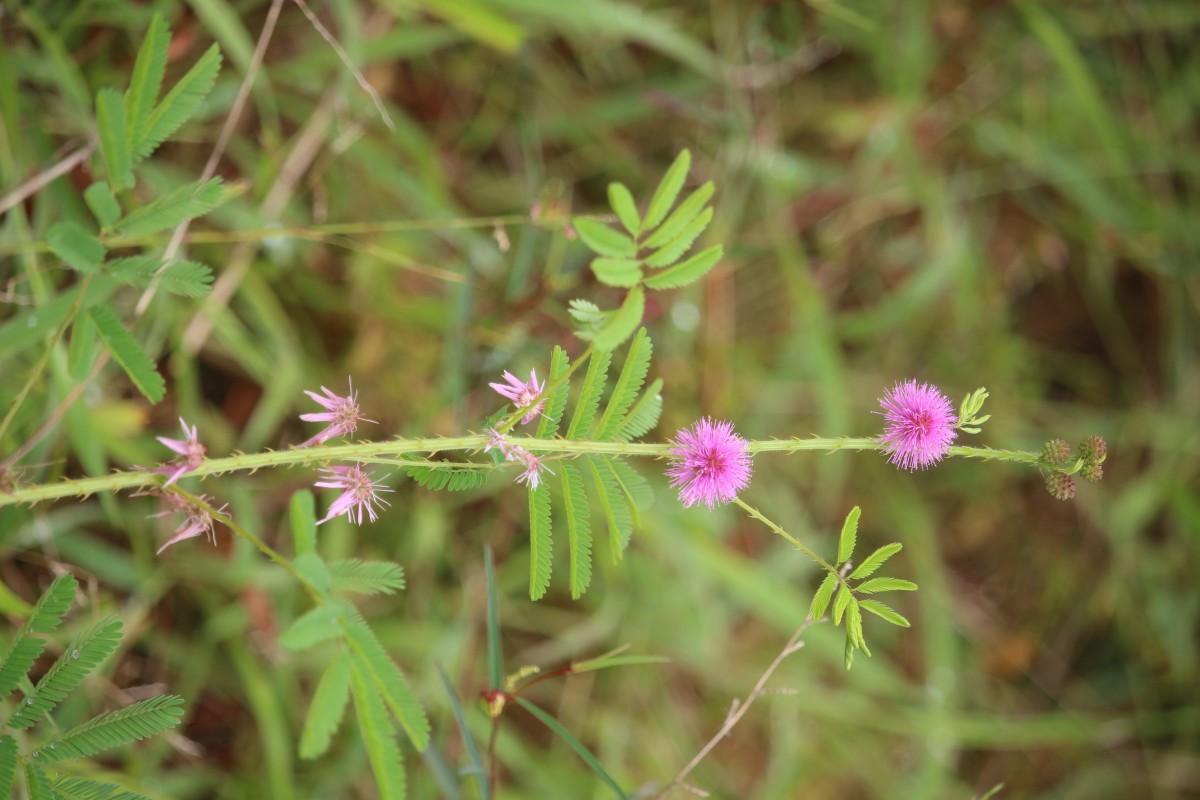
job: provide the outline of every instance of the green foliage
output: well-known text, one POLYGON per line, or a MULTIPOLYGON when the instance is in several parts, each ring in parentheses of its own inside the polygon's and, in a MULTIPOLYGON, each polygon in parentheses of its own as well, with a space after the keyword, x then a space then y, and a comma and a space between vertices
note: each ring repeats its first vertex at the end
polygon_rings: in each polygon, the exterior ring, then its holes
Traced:
POLYGON ((974 434, 980 433, 982 425, 990 419, 990 415, 978 416, 989 394, 984 387, 980 387, 973 392, 965 396, 959 408, 956 427, 964 432, 974 434))
POLYGON ((125 119, 126 130, 130 133, 131 149, 139 149, 148 131, 148 122, 160 89, 167 62, 167 52, 170 41, 170 33, 162 14, 155 14, 145 33, 135 63, 129 88, 124 95, 125 119))
POLYGON ((903 547, 900 543, 893 543, 877 549, 855 569, 850 561, 857 543, 857 535, 861 509, 856 505, 845 518, 839 539, 838 556, 834 571, 828 572, 819 586, 811 602, 808 617, 813 620, 822 618, 832 605, 831 617, 835 626, 845 624, 846 636, 844 659, 846 669, 850 669, 856 649, 871 655, 865 640, 862 612, 867 611, 897 626, 908 627, 909 623, 903 616, 874 599, 861 599, 855 595, 869 595, 893 591, 916 591, 917 584, 904 579, 884 577, 868 579, 893 555, 903 547))
POLYGON ((71 641, 64 652, 39 681, 34 691, 8 720, 8 726, 16 731, 31 727, 43 715, 52 710, 55 705, 65 699, 83 680, 91 671, 115 651, 121 640, 121 621, 114 617, 109 617, 100 621, 71 641))
POLYGON ((72 575, 64 574, 55 579, 43 594, 18 633, 11 639, 9 647, 0 663, 0 699, 6 696, 17 686, 21 679, 32 667, 46 645, 46 640, 35 634, 50 634, 58 628, 73 599, 78 584, 72 575))
POLYGON ((52 252, 70 267, 84 274, 91 274, 97 271, 107 251, 104 245, 73 222, 65 221, 54 224, 47 232, 47 242, 52 252))
POLYGON ((591 574, 592 542, 590 523, 590 512, 582 478, 578 470, 573 464, 563 463, 560 469, 564 510, 568 527, 570 564, 570 589, 573 599, 579 599, 590 584, 591 574))
POLYGON ((569 391, 568 382, 564 379, 570 368, 570 361, 568 353, 556 344, 551 355, 551 365, 547 385, 548 389, 545 398, 545 406, 539 421, 536 433, 536 438, 551 438, 557 433, 567 402, 569 391))
POLYGON ((595 774, 622 800, 626 797, 625 793, 603 767, 598 760, 575 736, 553 717, 537 706, 525 699, 518 697, 516 702, 523 708, 558 735, 568 746, 578 754, 595 774))
MULTIPOLYGON (((441 466, 405 465, 401 468, 420 485, 431 490, 464 491, 481 488, 487 482, 488 472, 480 469, 464 468, 456 468, 452 466, 441 466)), ((455 462, 444 461, 438 463, 450 465, 455 462)))
POLYGON ((279 642, 283 647, 293 650, 307 649, 319 643, 344 635, 346 620, 351 608, 348 604, 335 602, 318 605, 296 619, 279 637, 279 642))
POLYGON ((155 108, 139 131, 134 132, 133 146, 135 161, 146 158, 196 112, 213 85, 221 64, 221 56, 218 48, 214 43, 179 81, 155 108))
POLYGON ((6 735, 0 735, 0 797, 8 797, 11 792, 18 764, 18 746, 16 741, 13 737, 6 735))
POLYGON ((369 681, 408 735, 409 740, 419 750, 424 750, 429 743, 430 729, 428 719, 422 706, 399 668, 386 652, 366 622, 355 609, 349 616, 345 629, 345 639, 355 665, 369 681))
POLYGON ((403 568, 398 564, 387 562, 366 562, 356 559, 334 561, 328 565, 333 580, 332 587, 334 591, 343 591, 366 595, 385 594, 392 594, 404 588, 405 582, 403 568))
POLYGON ((184 184, 167 194, 128 214, 114 225, 114 231, 123 236, 131 237, 147 235, 176 226, 183 222, 205 214, 218 206, 226 198, 220 177, 184 184))
POLYGON ((537 600, 543 597, 549 586, 552 568, 552 522, 550 490, 544 483, 529 491, 530 541, 530 582, 529 589, 531 599, 537 600))
POLYGON ((589 364, 585 377, 566 436, 567 439, 574 440, 582 438, 589 438, 592 426, 606 381, 611 360, 611 352, 600 352, 593 356, 589 364))
POLYGON ((647 376, 653 350, 652 343, 644 328, 641 328, 629 345, 625 362, 612 391, 610 399, 595 434, 596 440, 605 440, 615 438, 625 420, 625 416, 634 402, 647 376))
POLYGON ((52 740, 38 752, 38 758, 46 763, 91 756, 102 751, 154 736, 178 725, 183 713, 182 698, 171 695, 164 695, 136 702, 122 709, 102 714, 87 722, 72 729, 52 740))
POLYGON ((351 689, 357 717, 359 732, 363 739, 381 800, 402 800, 406 795, 406 782, 402 757, 396 739, 396 732, 387 715, 387 711, 368 671, 360 661, 354 661, 351 665, 351 689))
POLYGON ((161 257, 147 254, 114 260, 106 263, 106 271, 123 284, 142 289, 155 285, 171 294, 191 298, 203 297, 210 293, 213 277, 211 267, 201 263, 187 260, 174 260, 164 267, 161 257))
POLYGON ((313 759, 325 753, 344 715, 346 705, 349 698, 352 666, 351 658, 346 650, 340 649, 323 674, 314 693, 305 722, 299 747, 299 755, 305 759, 313 759))
POLYGON ((85 202, 99 223, 102 230, 109 228, 120 218, 122 213, 120 206, 108 184, 102 181, 96 181, 84 191, 85 202))
POLYGON ((596 351, 611 351, 631 336, 641 323, 645 305, 645 289, 664 290, 685 286, 700 279, 718 263, 724 252, 719 244, 680 262, 710 224, 714 211, 705 205, 714 193, 713 183, 705 183, 676 207, 676 203, 691 164, 690 151, 684 150, 670 167, 651 198, 644 219, 639 219, 635 202, 627 188, 617 183, 609 185, 609 200, 615 214, 628 234, 620 232, 594 219, 583 217, 573 220, 574 227, 584 245, 597 255, 590 266, 597 279, 606 285, 630 289, 622 303, 616 310, 602 311, 590 302, 578 300, 571 301, 571 315, 576 319, 576 335, 592 344, 596 351))
POLYGON ((151 359, 126 329, 114 312, 105 306, 98 305, 88 308, 88 314, 106 348, 144 396, 152 403, 159 403, 165 395, 165 382, 151 359))
POLYGON ((125 125, 125 116, 120 94, 114 89, 106 88, 100 90, 96 98, 96 113, 99 132, 100 147, 106 166, 109 183, 113 190, 131 189, 135 182, 132 170, 132 157, 129 134, 125 125))
POLYGON ((51 787, 56 795, 64 800, 149 800, 145 796, 122 788, 116 785, 74 776, 60 775, 51 782, 51 787))

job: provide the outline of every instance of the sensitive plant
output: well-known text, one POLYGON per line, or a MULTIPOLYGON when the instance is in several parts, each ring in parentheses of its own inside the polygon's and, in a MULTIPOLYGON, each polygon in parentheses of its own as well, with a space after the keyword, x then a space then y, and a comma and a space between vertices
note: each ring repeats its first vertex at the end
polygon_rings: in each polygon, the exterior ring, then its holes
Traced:
MULTIPOLYGON (((910 580, 874 575, 902 546, 890 543, 854 563, 860 512, 856 506, 844 519, 836 558, 829 561, 746 501, 755 457, 764 453, 868 451, 906 470, 930 469, 953 457, 1023 464, 1039 470, 1050 494, 1065 500, 1076 492, 1075 476, 1099 481, 1108 452, 1102 439, 1090 437, 1075 451, 1057 438, 1036 452, 956 445, 958 434, 978 435, 989 416, 980 416, 987 391, 970 392, 956 411, 941 390, 919 379, 904 379, 880 397, 883 431, 862 437, 747 440, 734 432, 736 421, 700 419, 663 443, 641 441, 657 428, 664 404, 664 381, 651 376, 652 341, 642 323, 648 295, 694 284, 722 262, 722 245, 694 249, 714 217, 711 181, 684 195, 692 158, 683 151, 642 209, 623 184, 611 184, 608 194, 616 224, 589 215, 572 219, 572 228, 592 254, 588 270, 599 283, 624 296, 612 309, 578 298, 568 304, 580 347, 573 357, 562 344, 549 353, 540 382, 534 366, 527 383, 508 371, 489 386, 511 403, 460 437, 331 442, 357 433, 363 418, 358 393, 305 392, 323 411, 301 413, 301 421, 326 423, 325 428, 295 447, 211 458, 195 426, 181 419, 184 439, 158 438, 177 457, 159 466, 62 481, 45 481, 21 459, 33 449, 29 441, 7 456, 0 506, 132 490, 160 495, 169 514, 184 518, 158 551, 168 559, 180 550, 165 548, 224 529, 249 542, 297 581, 313 603, 278 639, 288 650, 324 649, 330 661, 313 693, 300 743, 300 755, 312 759, 325 753, 350 701, 381 797, 403 797, 406 783, 398 743, 401 733, 419 751, 429 744, 430 725, 422 703, 362 613, 345 595, 391 593, 404 586, 399 564, 324 559, 315 552, 316 526, 343 515, 364 526, 387 514, 386 480, 401 474, 432 490, 480 490, 494 473, 509 474, 529 496, 529 596, 539 601, 552 586, 555 506, 567 536, 566 586, 574 599, 590 588, 597 537, 605 531, 609 558, 620 562, 654 489, 645 474, 654 470, 678 490, 679 503, 699 514, 731 503, 781 537, 822 570, 807 616, 845 627, 847 669, 856 651, 868 655, 863 612, 903 628, 909 621, 873 595, 917 589, 910 580), (293 556, 282 555, 211 497, 185 489, 213 475, 286 467, 312 469, 314 488, 336 491, 318 521, 314 494, 302 490, 292 497, 293 556), (537 422, 531 435, 516 429, 537 422)), ((101 90, 95 102, 103 174, 83 195, 99 232, 67 220, 46 231, 46 246, 78 279, 72 303, 64 304, 51 343, 68 336, 71 374, 81 381, 110 357, 120 365, 135 388, 152 404, 166 399, 166 384, 146 349, 133 338, 107 299, 124 284, 151 295, 161 289, 189 298, 205 295, 212 275, 208 268, 141 244, 138 255, 108 258, 109 251, 209 212, 227 198, 218 179, 204 178, 128 211, 137 166, 197 108, 213 82, 221 57, 212 49, 158 102, 169 32, 157 17, 139 54, 129 91, 101 90)), ((519 696, 535 674, 523 669, 505 681, 494 675, 482 699, 493 723, 515 702, 572 743, 564 727, 519 696)), ((45 366, 35 362, 27 386, 32 386, 45 366)), ((30 314, 8 323, 44 325, 30 314)), ((3 436, 20 404, 20 399, 0 427, 3 436)), ((495 780, 495 757, 480 768, 495 780)), ((602 656, 606 667, 632 663, 602 656)))

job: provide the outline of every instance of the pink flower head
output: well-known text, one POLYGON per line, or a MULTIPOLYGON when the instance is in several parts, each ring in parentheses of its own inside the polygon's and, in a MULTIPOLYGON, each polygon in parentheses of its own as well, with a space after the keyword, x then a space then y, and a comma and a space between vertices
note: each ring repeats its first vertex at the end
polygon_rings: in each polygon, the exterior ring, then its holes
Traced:
POLYGON ((484 452, 489 452, 493 449, 497 449, 504 456, 506 460, 511 460, 510 450, 512 446, 509 443, 505 435, 492 428, 488 429, 489 439, 488 443, 484 446, 484 452))
POLYGON ((746 441, 735 433, 731 422, 703 418, 693 425, 678 432, 673 440, 674 446, 670 451, 672 463, 666 472, 672 486, 679 487, 680 499, 685 508, 702 502, 711 509, 717 505, 731 503, 750 482, 752 462, 746 441))
MULTIPOLYGON (((171 537, 156 551, 156 556, 172 545, 185 540, 205 535, 216 545, 216 540, 212 516, 207 510, 191 504, 184 498, 174 493, 164 493, 163 498, 172 508, 150 516, 156 518, 182 512, 185 516, 183 521, 176 529, 171 537)), ((204 495, 200 495, 200 499, 211 504, 211 499, 204 495)), ((226 506, 218 510, 223 512, 226 506)))
POLYGON ((949 399, 931 384, 918 384, 916 380, 909 380, 898 384, 880 399, 884 415, 888 425, 879 440, 891 463, 908 470, 924 469, 941 460, 947 453, 956 436, 957 415, 949 399))
POLYGON ((163 437, 156 437, 158 441, 183 457, 182 461, 167 465, 160 466, 156 471, 170 476, 163 486, 169 486, 186 473, 199 467, 203 463, 206 452, 206 448, 198 442, 197 431, 196 427, 192 425, 191 430, 181 416, 180 421, 186 440, 176 440, 163 437))
POLYGON ((506 456, 508 460, 518 461, 525 466, 525 470, 516 478, 517 482, 525 483, 530 490, 536 490, 543 480, 541 472, 545 471, 554 474, 549 468, 542 463, 541 458, 519 447, 514 446, 506 456))
POLYGON ((502 374, 508 384, 492 382, 488 385, 502 396, 512 401, 517 409, 528 409, 528 413, 521 420, 522 424, 527 424, 541 413, 545 405, 545 400, 537 401, 544 389, 545 381, 538 383, 535 370, 531 369, 529 383, 524 383, 510 372, 506 371, 502 374))
POLYGON ((378 496, 378 492, 392 490, 376 484, 368 474, 358 465, 352 466, 334 466, 320 471, 330 474, 328 479, 315 482, 315 486, 343 490, 340 496, 332 503, 326 516, 316 524, 321 524, 339 515, 344 514, 357 524, 362 525, 364 510, 371 523, 377 520, 376 504, 390 505, 387 501, 378 496))
POLYGON ((375 422, 362 417, 357 402, 357 394, 353 389, 351 380, 349 394, 345 397, 338 396, 326 387, 321 386, 323 395, 305 389, 307 395, 326 410, 321 412, 303 414, 299 417, 305 421, 330 423, 326 428, 299 446, 306 447, 316 444, 320 444, 332 438, 352 433, 356 430, 359 421, 375 422))

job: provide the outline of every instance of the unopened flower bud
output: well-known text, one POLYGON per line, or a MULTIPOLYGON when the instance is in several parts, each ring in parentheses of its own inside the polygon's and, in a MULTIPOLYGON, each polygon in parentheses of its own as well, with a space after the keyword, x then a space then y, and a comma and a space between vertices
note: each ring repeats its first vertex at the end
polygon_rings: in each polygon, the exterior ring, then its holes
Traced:
POLYGON ((1060 473, 1053 473, 1045 477, 1045 487, 1050 494, 1057 499, 1062 500, 1067 500, 1071 499, 1075 496, 1076 488, 1076 483, 1073 476, 1067 475, 1060 473))
POLYGON ((1070 457, 1071 451, 1069 444, 1065 440, 1056 438, 1046 442, 1042 450, 1042 460, 1049 464, 1056 465, 1064 462, 1070 457))

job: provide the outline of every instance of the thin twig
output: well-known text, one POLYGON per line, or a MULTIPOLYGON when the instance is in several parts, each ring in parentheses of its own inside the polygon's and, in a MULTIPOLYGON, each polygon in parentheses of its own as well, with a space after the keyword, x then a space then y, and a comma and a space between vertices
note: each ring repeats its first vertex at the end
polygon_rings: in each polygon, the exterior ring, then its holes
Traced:
POLYGON ((94 143, 89 142, 66 156, 53 166, 31 178, 4 197, 0 199, 0 214, 3 214, 37 192, 52 181, 69 172, 90 155, 94 148, 94 143))
POLYGON ((803 647, 801 637, 814 620, 807 618, 794 633, 760 677, 752 690, 743 701, 735 700, 722 726, 716 733, 672 780, 652 796, 652 800, 664 796, 674 788, 681 786, 686 777, 701 763, 722 740, 728 736, 757 699, 773 692, 765 685, 785 659, 803 647))
POLYGON ((352 61, 347 53, 338 41, 321 22, 304 0, 294 0, 312 25, 331 47, 365 93, 371 98, 383 121, 390 131, 395 132, 396 128, 378 93, 352 61))

